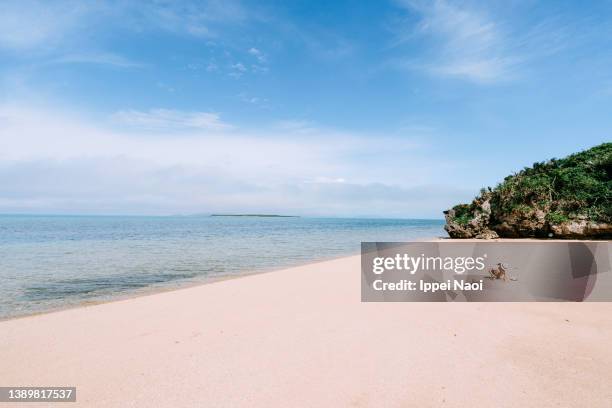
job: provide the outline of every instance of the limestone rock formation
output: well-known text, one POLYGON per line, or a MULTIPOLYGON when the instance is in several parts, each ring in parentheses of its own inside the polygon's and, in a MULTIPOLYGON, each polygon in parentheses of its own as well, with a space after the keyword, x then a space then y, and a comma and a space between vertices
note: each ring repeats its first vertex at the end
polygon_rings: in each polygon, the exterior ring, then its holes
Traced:
POLYGON ((494 188, 483 189, 479 195, 469 204, 460 204, 444 212, 446 220, 445 229, 451 238, 477 238, 488 239, 501 237, 514 238, 528 237, 582 239, 612 239, 612 143, 605 143, 585 151, 571 155, 563 159, 552 159, 546 162, 536 163, 532 166, 508 177, 494 188))

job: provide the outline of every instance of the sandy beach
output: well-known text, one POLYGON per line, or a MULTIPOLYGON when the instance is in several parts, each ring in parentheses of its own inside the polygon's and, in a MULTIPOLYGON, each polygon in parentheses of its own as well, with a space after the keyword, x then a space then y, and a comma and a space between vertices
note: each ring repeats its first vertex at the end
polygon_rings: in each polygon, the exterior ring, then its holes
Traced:
POLYGON ((612 400, 612 303, 360 303, 360 256, 344 258, 141 297, 0 322, 0 377, 2 386, 77 386, 77 406, 92 407, 234 407, 571 407, 609 407, 612 400))

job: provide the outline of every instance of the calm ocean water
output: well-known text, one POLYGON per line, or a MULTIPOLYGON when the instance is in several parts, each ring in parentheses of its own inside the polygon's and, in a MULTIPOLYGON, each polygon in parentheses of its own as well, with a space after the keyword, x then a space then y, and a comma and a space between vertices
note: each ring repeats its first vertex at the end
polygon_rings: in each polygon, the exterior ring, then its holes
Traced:
POLYGON ((401 241, 445 235, 442 220, 284 218, 195 216, 188 217, 50 216, 0 216, 0 318, 13 317, 93 301, 105 300, 158 287, 171 287, 212 278, 277 268, 358 252, 362 241, 401 241))

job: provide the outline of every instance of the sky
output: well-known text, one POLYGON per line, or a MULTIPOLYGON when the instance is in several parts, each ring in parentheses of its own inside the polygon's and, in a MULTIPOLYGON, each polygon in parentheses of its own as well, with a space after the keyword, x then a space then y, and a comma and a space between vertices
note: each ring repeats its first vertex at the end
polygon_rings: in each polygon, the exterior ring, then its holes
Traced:
POLYGON ((274 213, 310 216, 440 218, 444 209, 472 199, 483 186, 493 186, 505 177, 535 162, 566 155, 612 139, 612 1, 534 1, 530 0, 480 1, 250 1, 59 1, 0 0, 0 213, 115 214, 274 213))

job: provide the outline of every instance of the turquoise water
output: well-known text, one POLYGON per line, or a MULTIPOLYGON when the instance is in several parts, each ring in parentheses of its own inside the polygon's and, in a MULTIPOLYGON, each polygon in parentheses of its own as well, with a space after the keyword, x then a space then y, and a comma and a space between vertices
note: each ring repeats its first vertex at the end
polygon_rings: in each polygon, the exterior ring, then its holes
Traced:
POLYGON ((445 235, 441 220, 226 217, 179 217, 51 216, 0 216, 0 318, 13 317, 93 301, 100 301, 161 287, 172 287, 213 278, 279 268, 358 252, 362 241, 401 241, 445 235))

